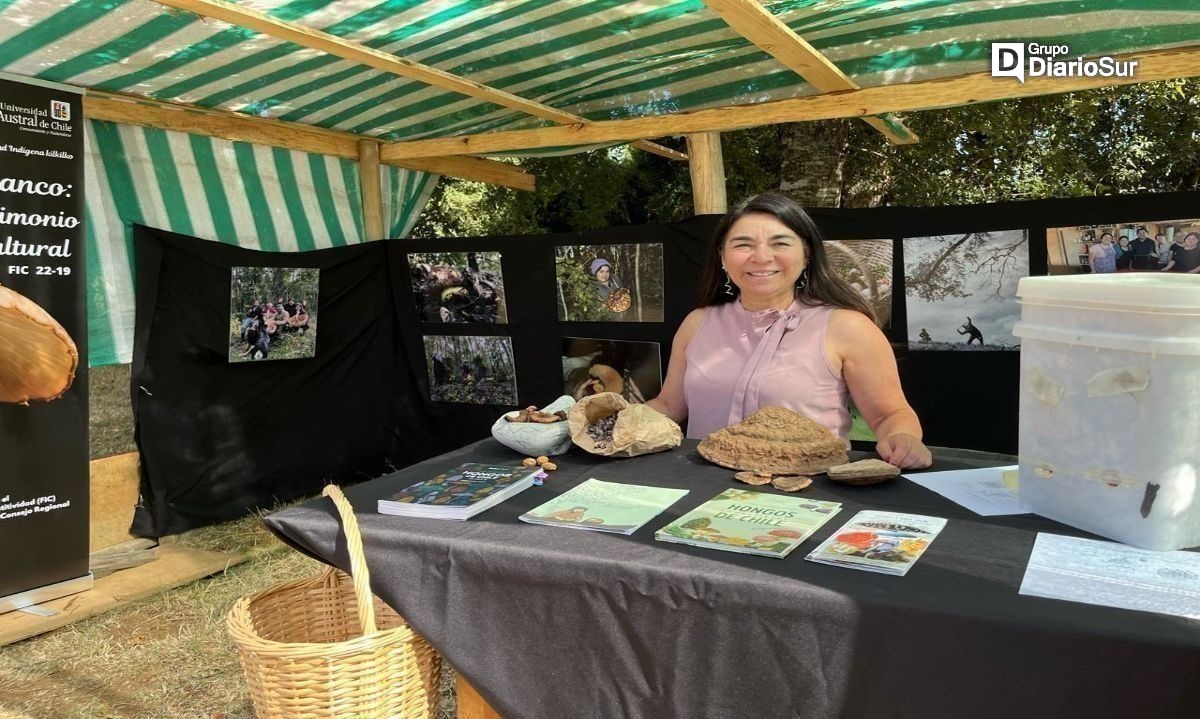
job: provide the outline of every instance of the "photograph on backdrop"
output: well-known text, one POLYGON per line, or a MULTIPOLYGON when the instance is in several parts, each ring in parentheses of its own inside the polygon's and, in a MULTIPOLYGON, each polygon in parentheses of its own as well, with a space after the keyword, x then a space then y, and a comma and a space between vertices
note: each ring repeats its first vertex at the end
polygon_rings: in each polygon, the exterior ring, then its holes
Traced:
POLYGON ((501 252, 471 252, 431 253, 408 253, 407 258, 410 271, 411 283, 420 322, 464 323, 468 322, 507 323, 504 287, 501 266, 501 252))
POLYGON ((1019 340, 1011 332, 1020 315, 1016 294, 1018 281, 1029 274, 1028 236, 1024 229, 925 237, 905 238, 902 247, 904 258, 908 347, 912 350, 993 351, 1019 349, 1019 340))
POLYGON ((428 371, 431 401, 497 405, 514 405, 518 402, 513 350, 510 338, 493 336, 454 336, 432 335, 423 337, 425 358, 428 371))
POLYGON ((231 271, 231 293, 229 362, 310 358, 315 356, 316 344, 318 288, 320 270, 315 268, 235 267, 231 271))
POLYGON ((662 322, 664 316, 663 247, 661 243, 642 244, 568 245, 556 246, 557 303, 559 320, 569 321, 662 322))
POLYGON ((593 338, 564 337, 562 341, 562 361, 564 393, 578 399, 603 392, 616 392, 632 404, 639 404, 658 395, 661 391, 662 375, 660 345, 656 342, 625 341, 593 338))
POLYGON ((889 239, 865 239, 861 240, 826 240, 823 245, 832 268, 867 300, 875 313, 877 321, 882 328, 886 329, 891 327, 892 302, 893 241, 889 239))
POLYGON ((1165 271, 1175 273, 1200 273, 1200 218, 1140 221, 1048 228, 1046 232, 1049 274, 1054 275, 1068 274, 1165 271))

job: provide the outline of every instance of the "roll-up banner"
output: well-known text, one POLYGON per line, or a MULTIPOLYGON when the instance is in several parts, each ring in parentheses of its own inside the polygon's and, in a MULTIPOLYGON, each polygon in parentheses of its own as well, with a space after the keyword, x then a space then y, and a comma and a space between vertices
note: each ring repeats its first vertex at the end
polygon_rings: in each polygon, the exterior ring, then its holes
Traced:
POLYGON ((84 121, 81 95, 72 88, 0 73, 0 613, 25 607, 89 588, 92 582, 88 569, 89 513, 88 398, 86 334, 84 231, 84 121))

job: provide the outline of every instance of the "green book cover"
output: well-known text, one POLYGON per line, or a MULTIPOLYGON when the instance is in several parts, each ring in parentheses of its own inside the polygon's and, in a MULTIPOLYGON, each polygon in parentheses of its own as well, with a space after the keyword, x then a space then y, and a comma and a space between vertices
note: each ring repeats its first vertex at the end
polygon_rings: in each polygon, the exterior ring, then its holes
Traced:
POLYGON ((688 490, 653 487, 610 482, 589 478, 589 479, 550 501, 520 516, 521 521, 532 523, 625 534, 630 534, 687 494, 688 490))
POLYGON ((657 531, 654 538, 661 541, 681 543, 727 551, 782 558, 841 510, 840 503, 794 497, 741 489, 728 489, 657 531))

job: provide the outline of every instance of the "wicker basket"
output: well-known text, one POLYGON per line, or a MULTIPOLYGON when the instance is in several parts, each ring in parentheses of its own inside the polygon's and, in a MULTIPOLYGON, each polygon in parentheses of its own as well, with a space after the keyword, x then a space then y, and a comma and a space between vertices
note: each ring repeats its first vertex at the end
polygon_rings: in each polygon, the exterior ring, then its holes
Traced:
POLYGON ((324 494, 332 498, 340 514, 347 541, 353 579, 331 567, 315 577, 284 583, 238 601, 229 613, 227 625, 241 659, 256 714, 260 719, 359 718, 398 717, 420 719, 436 716, 440 655, 393 610, 371 594, 359 529, 352 508, 338 487, 326 486, 324 494))

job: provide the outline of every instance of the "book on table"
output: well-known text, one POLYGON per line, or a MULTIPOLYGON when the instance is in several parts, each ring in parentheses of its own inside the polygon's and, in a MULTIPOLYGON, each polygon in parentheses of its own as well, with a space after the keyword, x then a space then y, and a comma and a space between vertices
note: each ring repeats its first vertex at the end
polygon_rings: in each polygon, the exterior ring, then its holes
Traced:
POLYGON ((501 502, 533 485, 535 476, 541 471, 538 467, 491 465, 476 463, 466 463, 429 479, 418 482, 384 499, 378 500, 378 512, 386 514, 418 517, 465 520, 501 502))
POLYGON ((686 494, 688 490, 616 483, 590 478, 559 496, 520 516, 520 520, 528 523, 624 534, 631 534, 686 494))
POLYGON ((779 558, 783 558, 840 510, 840 503, 794 497, 741 489, 728 489, 660 529, 654 534, 657 540, 735 552, 779 558))
POLYGON ((869 510, 864 510, 857 514, 809 554, 805 559, 815 562, 900 576, 905 575, 944 527, 947 519, 929 516, 869 510))

